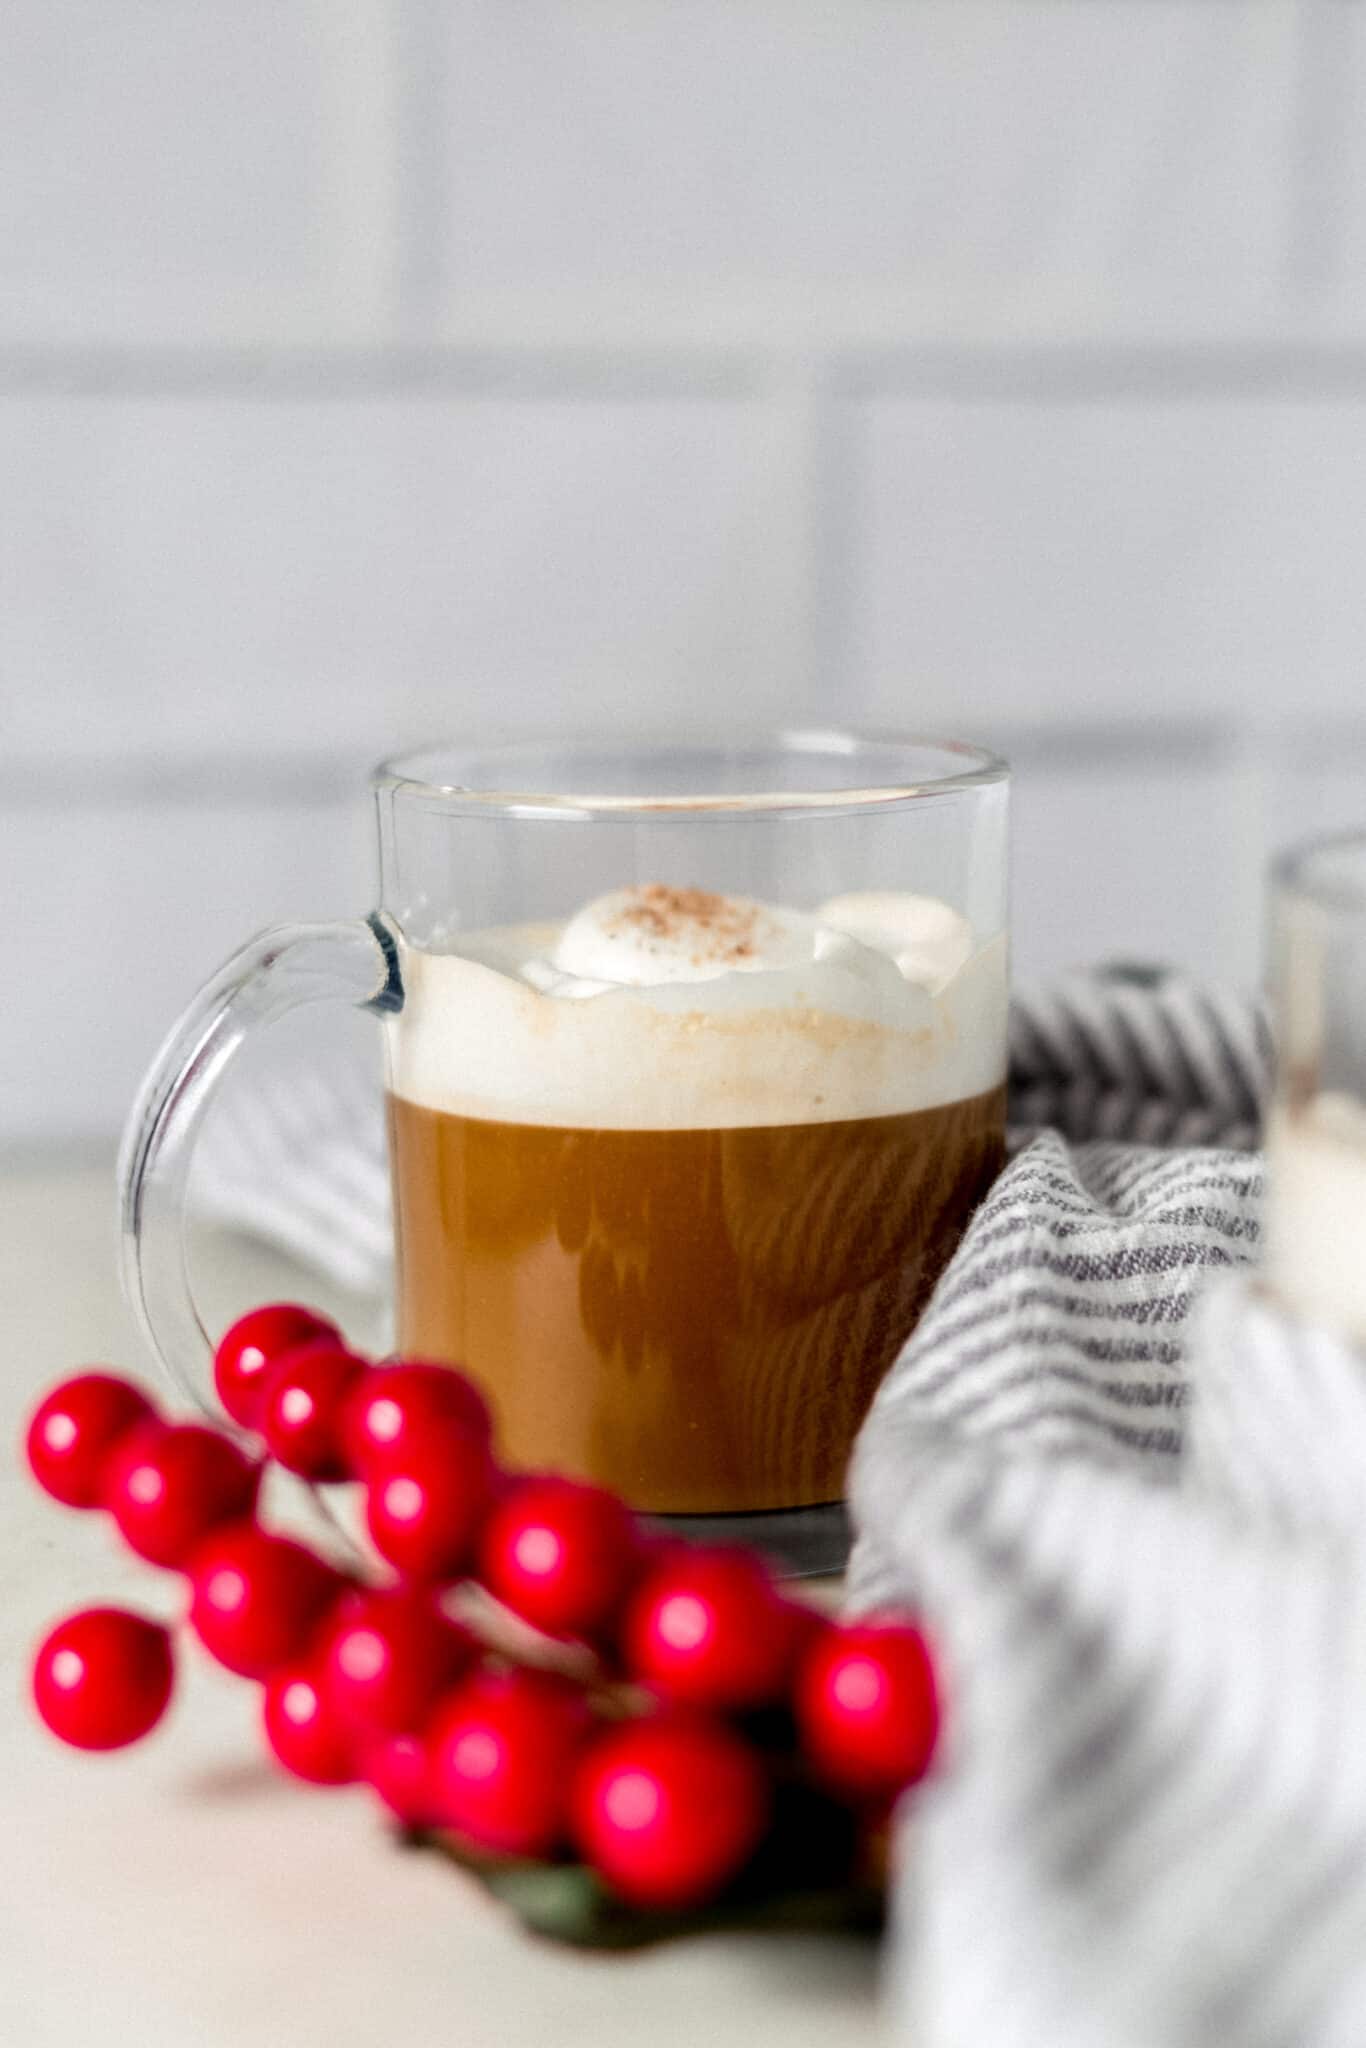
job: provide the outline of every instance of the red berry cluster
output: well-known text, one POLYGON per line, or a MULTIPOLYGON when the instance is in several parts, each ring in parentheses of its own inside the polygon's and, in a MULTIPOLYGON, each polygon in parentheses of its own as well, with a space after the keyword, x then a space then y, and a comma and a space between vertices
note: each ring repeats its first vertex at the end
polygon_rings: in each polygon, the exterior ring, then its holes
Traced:
MULTIPOLYGON (((189 1626, 219 1664, 262 1685, 264 1737, 283 1768, 316 1785, 365 1781, 406 1825, 443 1829, 494 1855, 549 1859, 576 1851, 628 1903, 679 1909, 707 1901, 734 1880, 760 1849, 783 1785, 804 1784, 876 1825, 893 1797, 928 1768, 939 1723, 934 1673, 922 1634, 901 1620, 839 1625, 784 1597, 766 1566, 749 1551, 695 1547, 652 1533, 612 1494, 557 1475, 507 1475, 494 1462, 487 1406, 468 1380, 448 1367, 410 1360, 374 1365, 347 1349, 336 1327, 296 1305, 257 1308, 226 1332, 215 1358, 215 1384, 226 1412, 264 1447, 257 1458, 216 1428, 168 1422, 125 1380, 91 1371, 54 1388, 31 1419, 27 1448, 32 1473, 53 1498, 78 1509, 104 1508, 139 1556, 186 1575, 189 1626), (370 1539, 392 1577, 373 1585, 260 1524, 256 1504, 265 1457, 314 1481, 359 1481, 370 1539), (450 1610, 458 1588, 476 1587, 537 1635, 517 1654, 467 1595, 463 1619, 450 1610)), ((62 1740, 90 1750, 119 1747, 149 1732, 165 1710, 174 1683, 169 1630, 141 1616, 101 1607, 64 1620, 38 1649, 32 1688, 41 1717, 62 1740)))

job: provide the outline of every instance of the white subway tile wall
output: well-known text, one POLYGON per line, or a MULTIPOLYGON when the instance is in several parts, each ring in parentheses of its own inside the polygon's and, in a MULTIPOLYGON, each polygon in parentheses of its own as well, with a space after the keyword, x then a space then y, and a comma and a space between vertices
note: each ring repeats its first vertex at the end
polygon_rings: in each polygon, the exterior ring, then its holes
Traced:
POLYGON ((1366 644, 1366 580, 1359 571, 1366 516, 1366 396, 1321 398, 1310 389, 1157 394, 1119 382, 1103 394, 1062 390, 868 398, 849 423, 851 557, 847 653, 857 694, 887 718, 913 712, 939 724, 966 696, 981 719, 1042 715, 1090 720, 1100 711, 1179 719, 1193 708, 1235 719, 1252 705, 1292 703, 1310 675, 1315 710, 1344 712, 1361 703, 1366 644))
POLYGON ((444 311, 454 333, 477 321, 488 297, 511 316, 556 317, 562 300, 593 313, 596 292, 665 332, 689 300, 698 331, 746 331, 767 311, 780 340, 851 318, 894 300, 904 319, 974 323, 990 300, 990 319, 1073 320, 1100 296, 1134 313, 1193 293, 1202 304, 1263 303, 1279 287, 1295 129, 1298 9, 1256 0, 868 0, 690 0, 686 6, 607 0, 545 5, 469 0, 443 9, 444 311))
POLYGON ((381 339, 389 329, 394 260, 395 155, 403 142, 394 95, 396 10, 381 0, 166 0, 6 0, 0 46, 0 328, 4 342, 209 345, 266 339, 320 344, 381 339))
POLYGON ((362 765, 388 750, 396 733, 459 733, 473 715, 519 726, 565 715, 614 723, 655 696, 721 717, 740 695, 758 716, 780 716, 788 702, 767 525, 775 478, 764 409, 736 397, 458 395, 439 390, 403 397, 101 396, 0 400, 0 473, 23 479, 24 513, 0 531, 0 672, 19 681, 5 722, 15 746, 48 756, 67 747, 77 721, 86 746, 174 755, 346 752, 362 765), (92 694, 92 660, 110 687, 92 694))
POLYGON ((91 1137, 116 1130, 156 1044, 190 994, 253 930, 280 919, 351 914, 366 900, 369 817, 346 801, 254 803, 248 781, 216 790, 119 803, 91 787, 69 802, 9 803, 0 811, 0 871, 7 877, 7 971, 2 1033, 15 1058, 0 1075, 0 1127, 14 1144, 91 1137))
POLYGON ((1111 743, 1082 749, 1070 759, 1064 747, 1024 761, 1016 797, 1015 850, 1019 880, 1014 907, 1016 971, 1035 981, 1042 971, 1099 962, 1150 962, 1178 955, 1184 964, 1208 976, 1252 981, 1257 965, 1262 886, 1259 864, 1246 858, 1256 820, 1248 815, 1257 798, 1256 783, 1198 732, 1173 752, 1146 756, 1137 736, 1132 750, 1111 743))
POLYGON ((998 740, 1018 759, 1017 961, 1030 979, 1087 958, 1159 956, 1249 984, 1257 975, 1265 853, 1304 831, 1366 819, 1366 272, 1366 0, 536 0, 9 0, 0 34, 0 858, 10 919, 8 1000, 0 1007, 0 1145, 108 1137, 169 1017, 232 943, 269 919, 364 909, 370 884, 364 767, 396 744, 499 727, 846 720, 949 728, 998 740))

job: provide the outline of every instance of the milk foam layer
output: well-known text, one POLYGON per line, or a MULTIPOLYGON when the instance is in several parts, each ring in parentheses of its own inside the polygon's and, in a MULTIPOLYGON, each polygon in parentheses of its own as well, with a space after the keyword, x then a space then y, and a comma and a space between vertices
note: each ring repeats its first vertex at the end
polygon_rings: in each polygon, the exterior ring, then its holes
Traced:
POLYGON ((1366 1105, 1345 1095, 1323 1094, 1301 1110, 1275 1112, 1268 1122, 1267 1275, 1274 1290, 1289 1307, 1308 1320, 1339 1330, 1366 1347, 1366 1105))
POLYGON ((646 887, 612 892, 561 925, 531 925, 462 935, 460 954, 403 949, 404 1009, 387 1023, 391 1087, 398 1096, 436 1110, 513 1122, 585 1128, 694 1129, 832 1121, 936 1107, 996 1088, 1005 1072, 1006 953, 1003 935, 977 947, 966 921, 936 899, 884 892, 836 898, 812 914, 738 898, 646 887))

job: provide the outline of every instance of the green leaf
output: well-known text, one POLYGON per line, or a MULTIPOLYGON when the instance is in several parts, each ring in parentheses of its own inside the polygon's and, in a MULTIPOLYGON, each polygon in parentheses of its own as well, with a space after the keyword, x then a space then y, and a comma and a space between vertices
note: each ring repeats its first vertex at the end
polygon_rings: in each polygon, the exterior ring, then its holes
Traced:
POLYGON ((450 1837, 430 1836, 428 1843, 476 1878, 531 1934, 577 1948, 622 1951, 709 1932, 768 1931, 829 1931, 876 1935, 883 1924, 883 1900, 880 1893, 863 1886, 809 1886, 781 1889, 747 1878, 714 1904, 684 1914, 636 1911, 609 1894, 592 1871, 582 1865, 497 1861, 481 1857, 450 1837))

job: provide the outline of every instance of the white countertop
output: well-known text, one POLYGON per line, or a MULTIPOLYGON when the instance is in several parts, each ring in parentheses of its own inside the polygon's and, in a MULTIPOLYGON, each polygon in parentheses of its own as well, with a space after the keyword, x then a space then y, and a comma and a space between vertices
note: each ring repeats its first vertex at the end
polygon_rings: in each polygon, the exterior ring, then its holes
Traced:
MULTIPOLYGON (((179 1694, 165 1725, 143 1746, 105 1759, 65 1752, 38 1727, 27 1700, 27 1659, 46 1626, 70 1609, 110 1598, 171 1617, 178 1582, 119 1554, 103 1517, 72 1515, 39 1495, 12 1453, 0 1465, 0 2035, 4 2048, 407 2048, 644 2048, 864 2046, 879 2041, 874 1955, 858 1941, 806 1936, 705 1937, 626 1957, 573 1956, 520 1935, 470 1880, 432 1856, 395 1849, 365 1792, 316 1793, 283 1779, 266 1765, 254 1729, 255 1690, 184 1654, 179 1694)), ((106 1362, 156 1386, 115 1280, 110 1165, 14 1168, 0 1180, 0 1297, 4 1311, 0 1438, 16 1446, 28 1410, 44 1385, 85 1363, 106 1362)), ((210 1284, 227 1308, 289 1287, 288 1268, 220 1241, 213 1249, 210 1284)))

